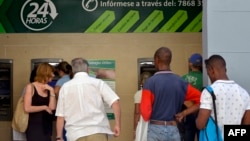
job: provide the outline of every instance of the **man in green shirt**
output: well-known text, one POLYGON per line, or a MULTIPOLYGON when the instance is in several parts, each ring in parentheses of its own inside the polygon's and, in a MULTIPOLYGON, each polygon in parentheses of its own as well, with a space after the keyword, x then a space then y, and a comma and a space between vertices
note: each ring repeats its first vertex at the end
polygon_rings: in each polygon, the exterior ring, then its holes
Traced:
POLYGON ((193 53, 189 59, 189 73, 182 76, 182 78, 188 82, 201 91, 203 87, 202 80, 203 82, 202 77, 202 56, 199 54, 195 53, 194 55, 193 53))
MULTIPOLYGON (((202 91, 203 86, 202 73, 202 57, 200 54, 196 53, 194 54, 192 54, 189 59, 189 73, 186 74, 182 76, 182 78, 201 91, 202 91)), ((182 141, 194 141, 195 139, 195 135, 197 134, 198 136, 198 130, 196 127, 195 120, 197 116, 197 113, 195 113, 187 116, 186 118, 180 126, 180 132, 182 136, 182 141)), ((187 107, 189 107, 190 103, 191 102, 185 101, 184 105, 187 107)))

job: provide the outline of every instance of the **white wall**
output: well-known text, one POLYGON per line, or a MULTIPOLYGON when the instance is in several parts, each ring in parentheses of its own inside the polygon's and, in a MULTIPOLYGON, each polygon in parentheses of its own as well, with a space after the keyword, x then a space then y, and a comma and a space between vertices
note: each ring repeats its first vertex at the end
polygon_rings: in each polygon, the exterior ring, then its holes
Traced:
MULTIPOLYGON (((228 75, 230 79, 234 80, 245 88, 250 93, 250 62, 249 64, 250 58, 250 1, 248 0, 203 0, 203 35, 203 54, 205 59, 214 54, 219 54, 223 56, 226 61, 227 65, 228 75)), ((206 71, 204 71, 204 83, 205 85, 210 83, 209 79, 207 78, 206 71)))

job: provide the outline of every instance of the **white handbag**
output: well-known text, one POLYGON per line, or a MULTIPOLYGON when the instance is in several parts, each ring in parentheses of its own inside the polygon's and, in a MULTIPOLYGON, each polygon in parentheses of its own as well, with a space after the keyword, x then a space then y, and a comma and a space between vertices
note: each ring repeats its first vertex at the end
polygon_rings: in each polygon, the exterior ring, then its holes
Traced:
POLYGON ((148 126, 148 122, 143 119, 141 115, 140 118, 138 122, 136 130, 136 134, 135 141, 147 141, 147 136, 148 126))

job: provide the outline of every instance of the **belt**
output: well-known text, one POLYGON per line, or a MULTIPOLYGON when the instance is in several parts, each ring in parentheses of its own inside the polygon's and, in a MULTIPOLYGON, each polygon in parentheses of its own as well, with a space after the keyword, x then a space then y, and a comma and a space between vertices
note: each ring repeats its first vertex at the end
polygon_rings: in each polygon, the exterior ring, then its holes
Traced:
POLYGON ((162 125, 167 126, 167 125, 176 126, 177 125, 176 121, 162 121, 152 120, 151 119, 150 124, 162 125))

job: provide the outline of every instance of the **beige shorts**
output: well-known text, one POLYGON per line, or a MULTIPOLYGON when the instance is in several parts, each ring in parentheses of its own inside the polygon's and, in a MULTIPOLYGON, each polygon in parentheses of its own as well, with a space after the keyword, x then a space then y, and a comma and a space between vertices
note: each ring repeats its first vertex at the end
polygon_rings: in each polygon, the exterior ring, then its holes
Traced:
POLYGON ((100 133, 96 133, 98 134, 95 134, 83 137, 78 138, 76 141, 108 141, 108 137, 107 134, 100 133))

